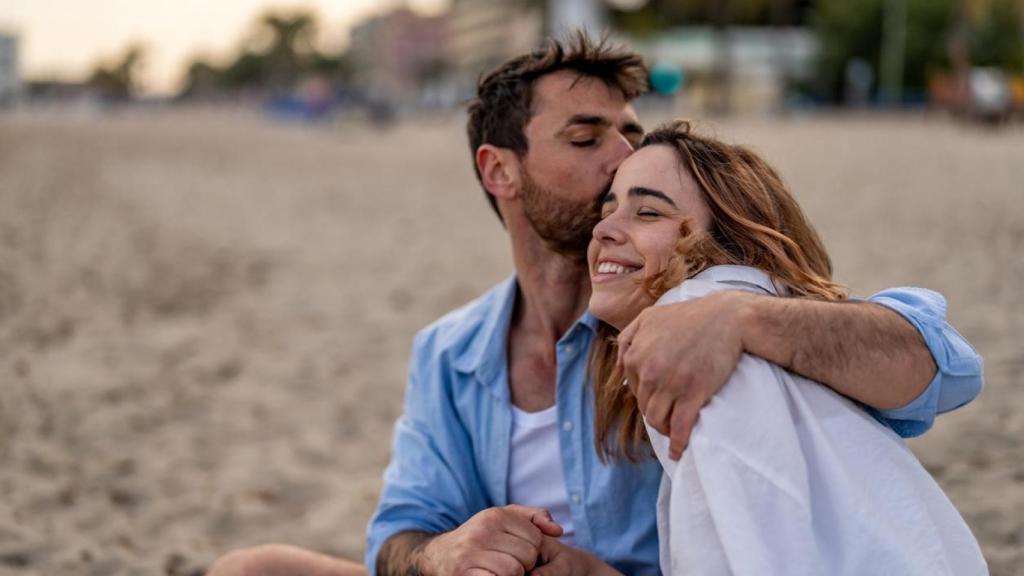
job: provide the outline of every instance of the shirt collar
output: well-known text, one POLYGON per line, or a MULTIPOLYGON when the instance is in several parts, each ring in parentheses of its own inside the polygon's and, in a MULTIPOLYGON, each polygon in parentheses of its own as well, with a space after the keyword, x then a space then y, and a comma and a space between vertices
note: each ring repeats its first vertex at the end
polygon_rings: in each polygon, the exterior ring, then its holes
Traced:
POLYGON ((733 265, 718 265, 707 268, 696 275, 692 278, 720 283, 750 285, 773 295, 785 294, 785 288, 774 282, 767 273, 759 269, 747 266, 733 265))
POLYGON ((518 289, 515 275, 514 274, 496 287, 492 295, 492 305, 486 307, 479 328, 472 337, 471 342, 452 364, 456 370, 465 373, 475 373, 482 382, 493 382, 506 361, 507 351, 507 333, 518 289))
MULTIPOLYGON (((470 344, 453 363, 456 370, 465 373, 475 373, 482 383, 496 383, 500 372, 507 368, 507 349, 508 333, 513 309, 518 292, 517 276, 513 275, 496 287, 493 293, 493 305, 487 307, 479 328, 476 332, 470 344)), ((568 338, 582 325, 595 334, 599 320, 588 310, 570 327, 563 338, 568 338)))

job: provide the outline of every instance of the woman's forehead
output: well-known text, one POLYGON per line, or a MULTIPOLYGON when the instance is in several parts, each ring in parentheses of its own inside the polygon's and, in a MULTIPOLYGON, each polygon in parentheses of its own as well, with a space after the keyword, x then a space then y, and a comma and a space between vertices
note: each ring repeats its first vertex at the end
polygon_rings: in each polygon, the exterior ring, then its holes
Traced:
POLYGON ((675 150, 667 145, 649 145, 641 148, 628 157, 620 166, 616 174, 614 188, 621 186, 626 187, 640 185, 661 190, 667 194, 675 192, 682 193, 681 189, 685 186, 688 175, 683 167, 675 150))

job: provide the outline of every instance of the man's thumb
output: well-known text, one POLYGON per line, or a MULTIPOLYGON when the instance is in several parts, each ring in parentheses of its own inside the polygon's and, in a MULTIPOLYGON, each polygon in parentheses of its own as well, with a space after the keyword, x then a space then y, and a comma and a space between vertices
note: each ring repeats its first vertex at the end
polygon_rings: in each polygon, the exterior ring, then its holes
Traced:
POLYGON ((561 526, 554 521, 549 511, 545 509, 518 505, 510 505, 508 508, 528 519, 544 534, 553 537, 560 537, 564 532, 561 526))

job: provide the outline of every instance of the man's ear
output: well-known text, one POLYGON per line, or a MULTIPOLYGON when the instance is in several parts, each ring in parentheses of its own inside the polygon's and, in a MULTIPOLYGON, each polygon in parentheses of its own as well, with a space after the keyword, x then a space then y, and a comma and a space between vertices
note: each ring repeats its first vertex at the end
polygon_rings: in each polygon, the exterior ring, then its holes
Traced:
POLYGON ((496 198, 508 200, 517 196, 519 191, 519 158, 511 149, 497 147, 489 144, 484 144, 477 149, 475 159, 477 167, 480 173, 482 183, 485 189, 496 198))

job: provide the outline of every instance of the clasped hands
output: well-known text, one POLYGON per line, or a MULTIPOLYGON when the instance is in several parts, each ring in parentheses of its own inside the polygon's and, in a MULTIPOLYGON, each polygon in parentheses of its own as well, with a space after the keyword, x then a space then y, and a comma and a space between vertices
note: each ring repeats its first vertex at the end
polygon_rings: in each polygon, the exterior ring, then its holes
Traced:
POLYGON ((505 507, 484 509, 456 529, 433 538, 423 548, 416 565, 424 575, 505 576, 555 576, 618 575, 619 573, 588 552, 565 545, 557 539, 564 532, 546 510, 518 505, 510 505, 505 507))

